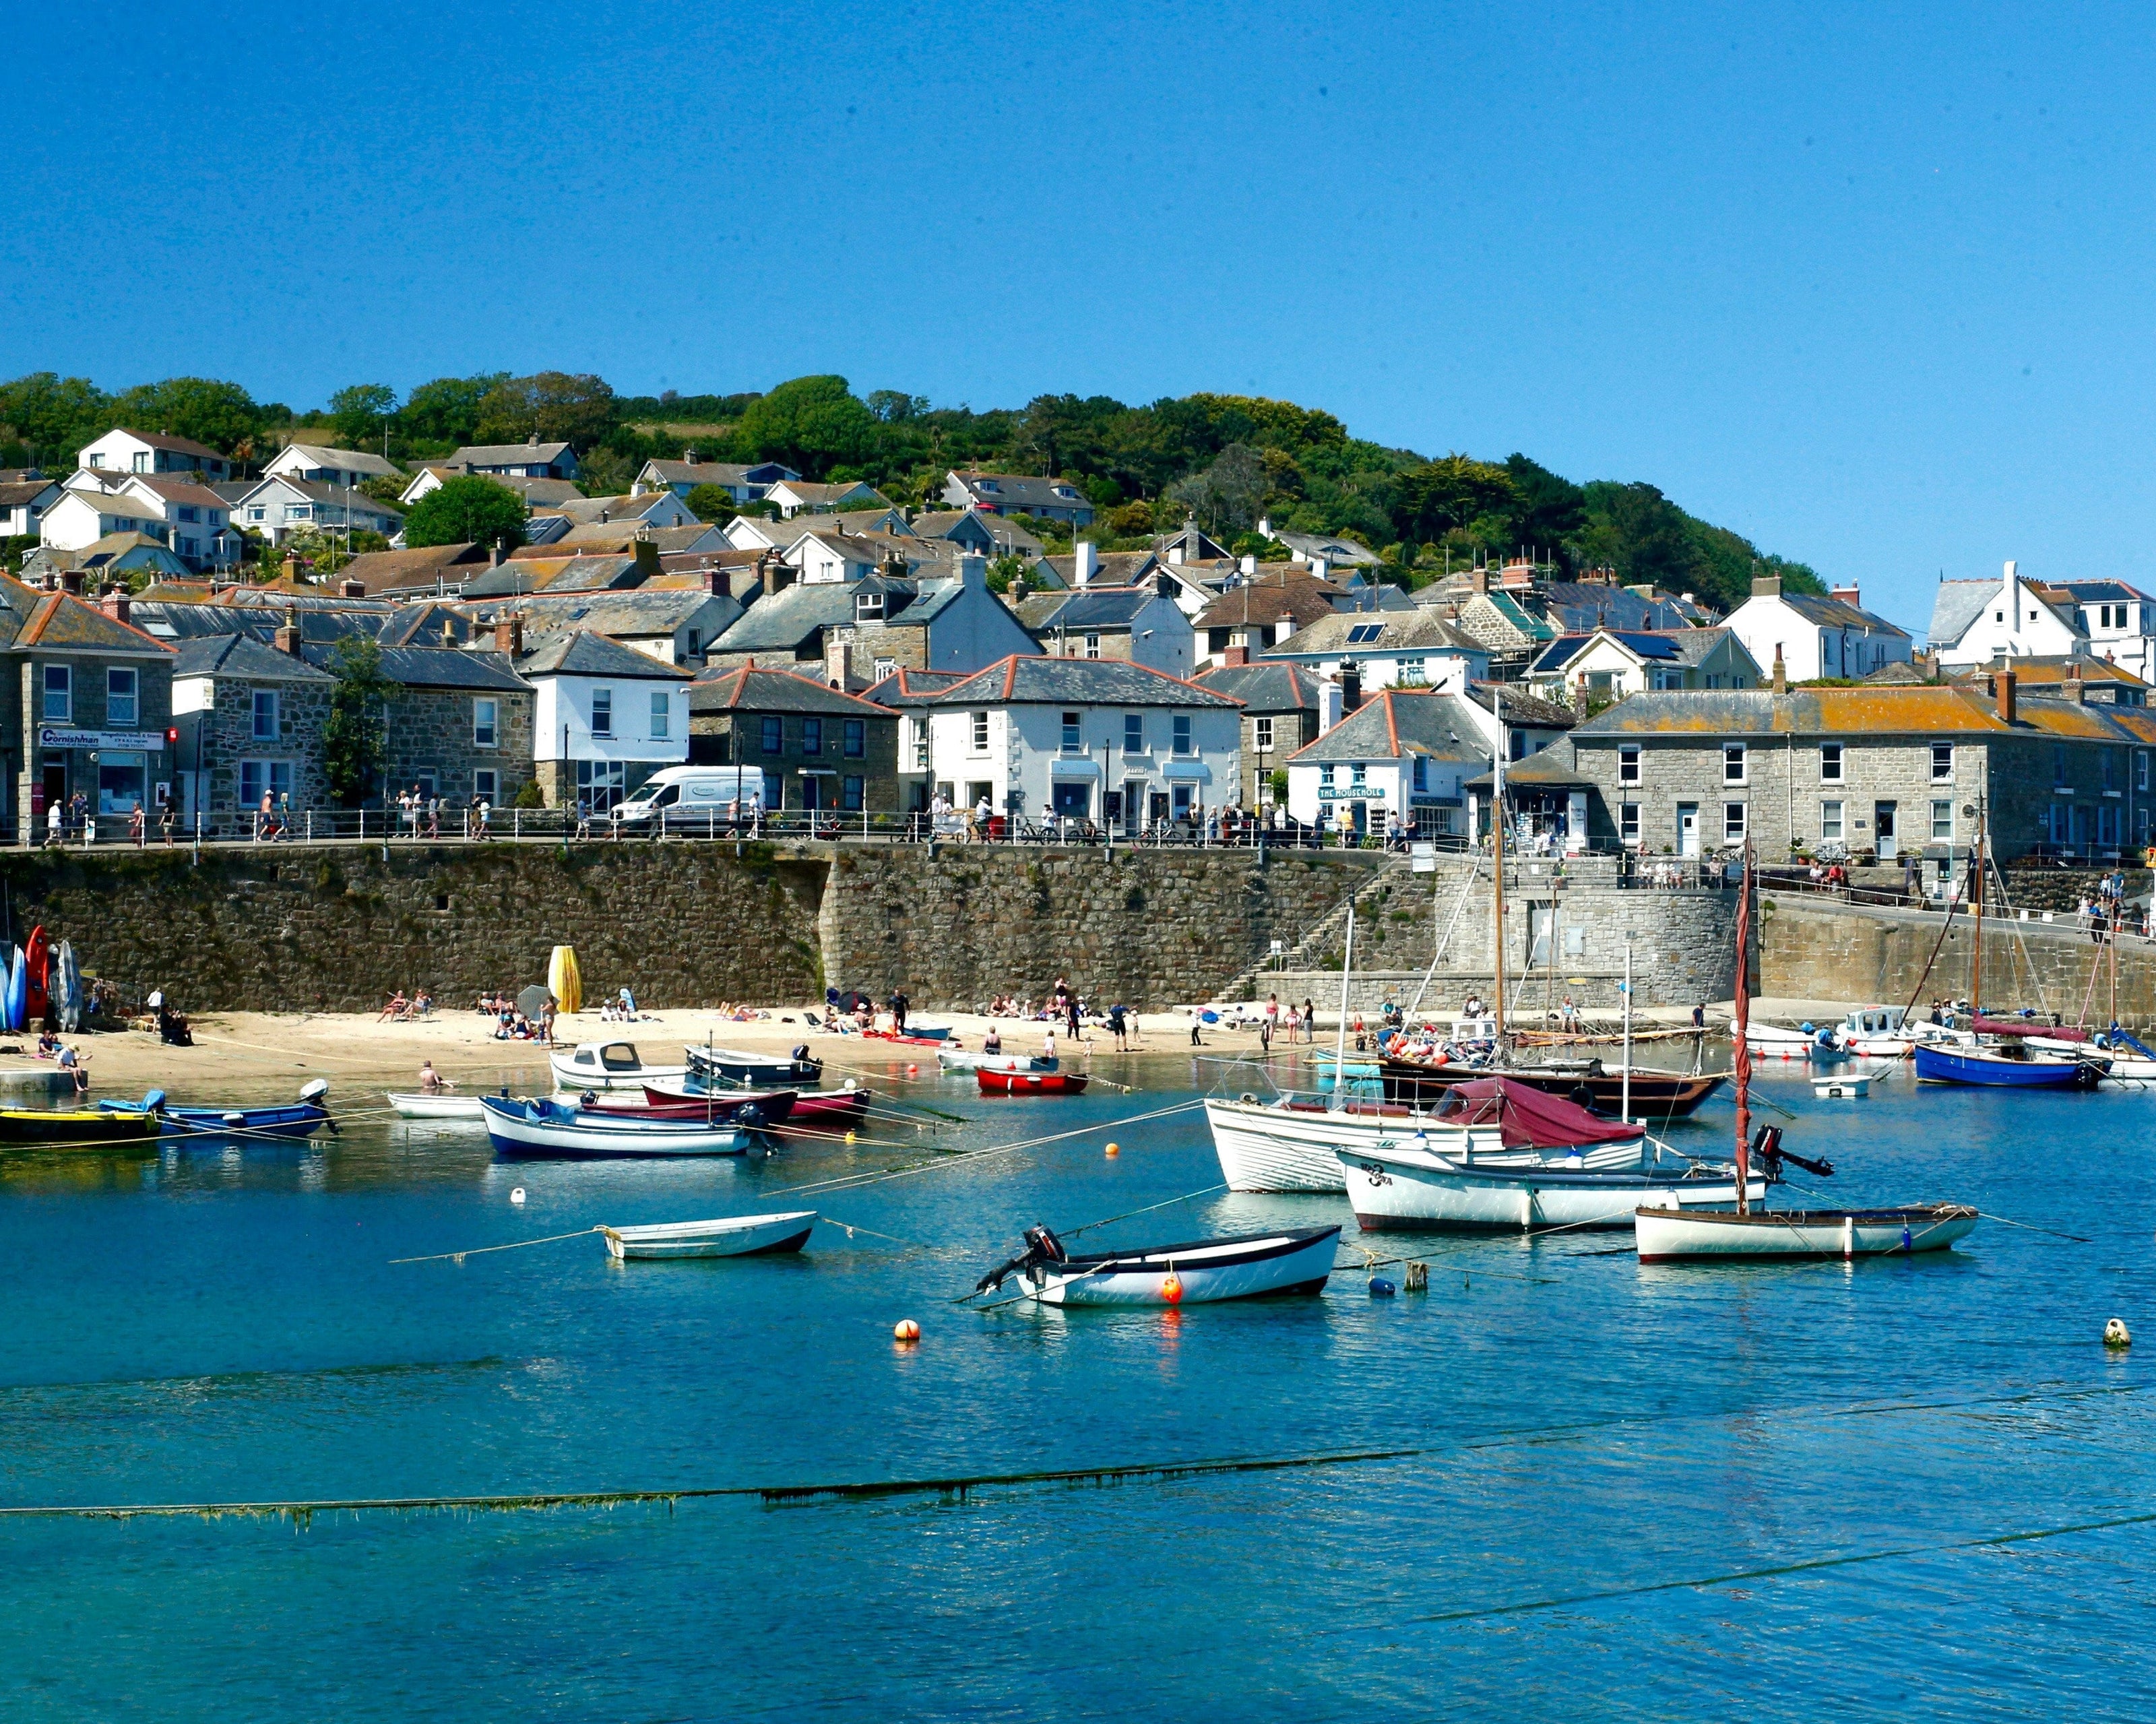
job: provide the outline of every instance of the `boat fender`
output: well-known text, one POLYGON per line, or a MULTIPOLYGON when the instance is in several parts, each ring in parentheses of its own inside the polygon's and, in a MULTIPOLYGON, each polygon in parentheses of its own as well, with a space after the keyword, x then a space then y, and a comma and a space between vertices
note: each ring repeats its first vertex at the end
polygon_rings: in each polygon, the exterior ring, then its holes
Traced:
POLYGON ((1390 1280, 1381 1277, 1373 1277, 1369 1280, 1368 1292, 1372 1298, 1392 1297, 1397 1291, 1395 1285, 1390 1280))
POLYGON ((514 1205, 523 1205, 526 1200, 526 1194, 525 1189, 520 1186, 513 1188, 510 1195, 510 1202, 514 1205))
POLYGON ((2103 1343, 2107 1348, 2120 1349, 2129 1347, 2132 1344, 2130 1334, 2124 1321, 2116 1316, 2107 1321, 2103 1331, 2103 1343))
POLYGON ((1183 1296, 1183 1287, 1178 1275, 1171 1268, 1162 1282, 1160 1289, 1161 1296, 1165 1302, 1172 1306, 1178 1305, 1183 1296))
POLYGON ((244 1112, 235 1111, 224 1112, 221 1116, 221 1122, 229 1126, 244 1126, 246 1122, 246 1116, 244 1112))

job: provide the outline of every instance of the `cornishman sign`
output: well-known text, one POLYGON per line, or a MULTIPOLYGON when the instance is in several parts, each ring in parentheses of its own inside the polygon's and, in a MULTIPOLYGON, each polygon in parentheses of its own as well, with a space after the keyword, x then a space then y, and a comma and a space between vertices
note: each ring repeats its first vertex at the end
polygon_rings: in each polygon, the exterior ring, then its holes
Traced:
POLYGON ((99 750, 162 752, 166 742, 162 731, 126 731, 80 730, 54 726, 41 726, 37 733, 39 748, 56 750, 99 750))

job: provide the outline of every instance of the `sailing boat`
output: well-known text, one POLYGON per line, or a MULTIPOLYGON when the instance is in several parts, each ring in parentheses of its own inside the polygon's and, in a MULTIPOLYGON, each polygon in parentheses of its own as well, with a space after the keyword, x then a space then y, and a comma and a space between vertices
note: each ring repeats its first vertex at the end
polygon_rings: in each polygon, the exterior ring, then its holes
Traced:
POLYGON ((1972 1086, 2052 1089, 2092 1089, 2104 1073, 2102 1060, 2078 1054, 2041 1052, 2030 1049, 2022 1039, 2041 1026, 1984 1017, 1983 1011, 1982 974, 1984 907, 1988 885, 1985 865, 1987 826, 1984 804, 1980 800, 1974 859, 1975 881, 1970 996, 1973 1028, 1992 1040, 1975 1046, 1917 1045, 1912 1051, 1917 1082, 1972 1086))
POLYGON ((1974 1208, 1956 1204, 1926 1203, 1876 1209, 1753 1210, 1748 1198, 1749 1162, 1757 1151, 1773 1171, 1784 1160, 1813 1172, 1832 1170, 1781 1150, 1779 1128, 1763 1126, 1756 1142, 1751 1138, 1749 1090, 1752 1067, 1748 1037, 1751 985, 1749 944, 1755 885, 1751 845, 1747 839, 1737 933, 1733 1024, 1736 1115, 1734 1210, 1719 1211, 1642 1207, 1635 1213, 1635 1248, 1640 1262, 1725 1259, 1853 1257, 1943 1249, 1969 1232, 1979 1216, 1974 1208))

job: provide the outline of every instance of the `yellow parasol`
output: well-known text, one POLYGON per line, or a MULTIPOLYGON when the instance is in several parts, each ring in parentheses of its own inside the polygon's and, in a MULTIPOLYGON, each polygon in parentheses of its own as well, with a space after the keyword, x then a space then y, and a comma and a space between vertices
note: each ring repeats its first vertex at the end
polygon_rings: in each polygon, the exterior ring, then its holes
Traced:
POLYGON ((576 955, 572 946, 557 945, 552 948, 548 975, 548 987, 555 999, 558 1010, 565 1013, 574 1013, 581 1010, 582 985, 576 955))

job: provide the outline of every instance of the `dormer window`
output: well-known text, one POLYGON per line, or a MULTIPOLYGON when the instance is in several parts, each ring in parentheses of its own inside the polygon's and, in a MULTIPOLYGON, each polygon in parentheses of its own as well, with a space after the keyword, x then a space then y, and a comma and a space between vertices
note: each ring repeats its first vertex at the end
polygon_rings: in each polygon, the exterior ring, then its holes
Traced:
POLYGON ((856 620, 880 619, 885 616, 885 594, 881 591, 860 593, 856 595, 856 620))

